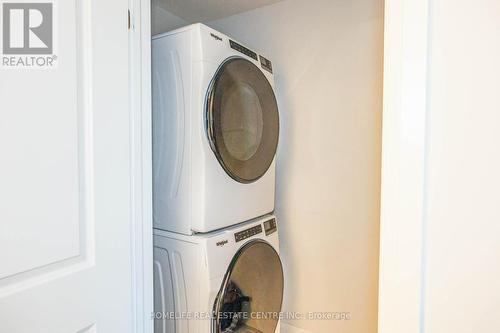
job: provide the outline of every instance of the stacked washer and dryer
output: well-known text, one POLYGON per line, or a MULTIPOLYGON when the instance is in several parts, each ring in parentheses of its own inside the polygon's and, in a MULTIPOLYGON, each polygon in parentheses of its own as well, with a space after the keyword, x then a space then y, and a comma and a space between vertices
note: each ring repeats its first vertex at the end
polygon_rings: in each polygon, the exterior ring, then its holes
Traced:
POLYGON ((280 258, 276 217, 272 213, 274 209, 275 181, 275 157, 279 134, 279 118, 274 86, 272 63, 252 49, 202 24, 195 24, 153 37, 152 45, 153 61, 153 161, 155 332, 176 333, 279 333, 279 313, 281 309, 284 283, 282 266, 280 258))

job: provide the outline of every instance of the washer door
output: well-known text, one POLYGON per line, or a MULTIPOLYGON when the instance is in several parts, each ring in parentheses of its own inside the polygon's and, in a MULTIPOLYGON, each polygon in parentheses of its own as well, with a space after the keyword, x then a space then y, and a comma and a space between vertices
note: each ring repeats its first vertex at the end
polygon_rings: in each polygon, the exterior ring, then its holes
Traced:
POLYGON ((234 57, 225 61, 218 70, 208 92, 207 107, 207 130, 211 147, 225 171, 234 179, 242 183, 252 183, 264 175, 273 161, 277 148, 279 133, 279 119, 277 103, 272 87, 266 77, 256 65, 246 59, 234 57))
POLYGON ((272 246, 260 240, 250 242, 241 248, 233 259, 227 272, 221 289, 218 294, 214 306, 215 315, 212 324, 214 333, 274 333, 278 322, 282 304, 284 281, 282 265, 279 256, 272 246))

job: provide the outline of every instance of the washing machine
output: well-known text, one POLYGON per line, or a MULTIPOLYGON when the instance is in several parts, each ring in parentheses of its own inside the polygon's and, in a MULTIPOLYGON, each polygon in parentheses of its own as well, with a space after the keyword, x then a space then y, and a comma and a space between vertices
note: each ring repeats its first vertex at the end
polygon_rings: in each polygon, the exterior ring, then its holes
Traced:
POLYGON ((154 228, 190 235, 197 232, 209 232, 270 213, 274 210, 275 180, 275 156, 279 135, 279 117, 274 87, 273 68, 271 61, 254 50, 202 24, 194 24, 174 31, 154 36, 152 42, 153 113, 153 154, 154 228))
POLYGON ((280 314, 282 303, 284 283, 283 271, 279 253, 279 246, 276 217, 269 215, 216 232, 188 236, 156 229, 154 235, 154 309, 155 333, 280 333, 280 314))

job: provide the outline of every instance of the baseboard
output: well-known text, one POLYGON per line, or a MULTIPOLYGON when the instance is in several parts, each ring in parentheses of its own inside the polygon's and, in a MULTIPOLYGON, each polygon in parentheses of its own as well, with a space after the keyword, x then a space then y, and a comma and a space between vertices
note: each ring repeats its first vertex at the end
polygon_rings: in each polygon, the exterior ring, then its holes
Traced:
POLYGON ((314 333, 291 325, 283 322, 280 323, 281 331, 280 333, 314 333))

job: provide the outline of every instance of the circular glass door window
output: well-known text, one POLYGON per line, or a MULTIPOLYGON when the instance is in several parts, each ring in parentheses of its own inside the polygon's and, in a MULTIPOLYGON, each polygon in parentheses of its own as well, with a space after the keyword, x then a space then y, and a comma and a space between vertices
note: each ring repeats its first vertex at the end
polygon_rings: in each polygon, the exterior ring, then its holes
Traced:
POLYGON ((244 58, 229 58, 218 70, 209 90, 207 104, 207 129, 211 147, 225 171, 234 179, 243 183, 251 183, 263 176, 270 166, 276 153, 279 135, 279 119, 277 103, 272 87, 266 77, 256 65, 244 58))
POLYGON ((233 259, 224 280, 223 285, 219 293, 214 306, 215 314, 213 325, 214 333, 274 333, 278 323, 282 304, 284 282, 282 265, 279 256, 272 246, 263 241, 253 241, 243 246, 233 259))

